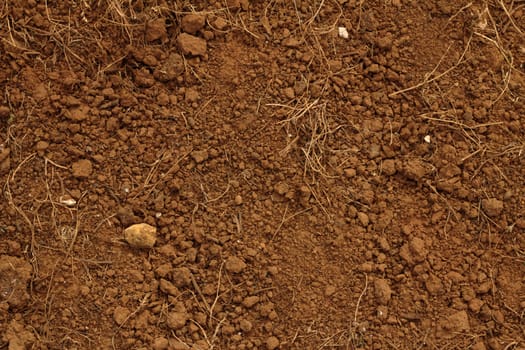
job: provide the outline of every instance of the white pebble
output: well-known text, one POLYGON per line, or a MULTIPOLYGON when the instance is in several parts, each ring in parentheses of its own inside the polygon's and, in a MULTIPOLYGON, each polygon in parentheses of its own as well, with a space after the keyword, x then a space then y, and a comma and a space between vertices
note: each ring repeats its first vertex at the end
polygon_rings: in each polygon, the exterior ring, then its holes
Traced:
POLYGON ((76 200, 68 196, 64 196, 59 198, 60 202, 60 203, 65 205, 69 207, 72 207, 76 205, 76 200))
POLYGON ((338 33, 339 37, 343 37, 341 38, 347 39, 349 38, 349 34, 346 28, 344 27, 339 27, 338 29, 338 33))
POLYGON ((139 223, 141 224, 136 224, 129 227, 124 230, 124 234, 125 238, 129 245, 135 248, 151 248, 155 245, 156 239, 156 228, 152 226, 145 223, 139 223))

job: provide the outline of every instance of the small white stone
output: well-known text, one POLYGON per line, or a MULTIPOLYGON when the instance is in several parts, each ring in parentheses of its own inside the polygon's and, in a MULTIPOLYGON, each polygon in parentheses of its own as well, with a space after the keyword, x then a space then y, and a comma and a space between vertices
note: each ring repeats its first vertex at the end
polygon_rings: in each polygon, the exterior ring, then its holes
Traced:
POLYGON ((424 138, 424 140, 426 143, 430 143, 431 141, 431 137, 430 135, 426 135, 424 138))
POLYGON ((348 39, 349 38, 349 34, 346 28, 344 27, 339 27, 338 29, 338 33, 339 37, 346 39, 348 39))
POLYGON ((76 205, 77 201, 69 196, 61 196, 59 200, 61 204, 63 204, 69 207, 72 207, 76 205))

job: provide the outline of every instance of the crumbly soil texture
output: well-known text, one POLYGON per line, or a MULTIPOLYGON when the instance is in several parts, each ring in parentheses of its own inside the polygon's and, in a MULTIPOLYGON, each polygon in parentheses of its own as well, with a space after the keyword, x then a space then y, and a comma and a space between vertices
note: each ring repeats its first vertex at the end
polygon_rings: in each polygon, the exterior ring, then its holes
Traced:
POLYGON ((525 2, 518 0, 293 0, 139 0, 5 0, 0 3, 0 349, 194 349, 461 349, 484 350, 525 349, 525 2))

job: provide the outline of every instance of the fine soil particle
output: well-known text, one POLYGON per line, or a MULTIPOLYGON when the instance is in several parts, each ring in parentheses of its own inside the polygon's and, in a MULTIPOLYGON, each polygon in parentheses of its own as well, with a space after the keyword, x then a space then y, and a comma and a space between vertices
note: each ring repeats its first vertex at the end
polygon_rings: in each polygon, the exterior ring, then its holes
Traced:
POLYGON ((3 206, 0 212, 0 349, 522 349, 525 277, 525 178, 522 171, 525 152, 525 11, 518 1, 404 1, 400 0, 280 1, 227 0, 223 1, 25 1, 0 6, 0 176, 3 206))

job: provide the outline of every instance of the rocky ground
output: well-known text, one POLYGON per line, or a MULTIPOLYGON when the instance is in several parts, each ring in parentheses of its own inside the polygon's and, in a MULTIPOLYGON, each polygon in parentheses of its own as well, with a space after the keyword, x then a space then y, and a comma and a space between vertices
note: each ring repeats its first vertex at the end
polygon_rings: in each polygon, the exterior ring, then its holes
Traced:
POLYGON ((177 1, 74 0, 62 1, 6 0, 0 4, 0 178, 3 198, 0 214, 0 349, 447 349, 498 350, 525 349, 525 176, 525 2, 517 0, 444 1, 380 0, 265 0, 177 1))

